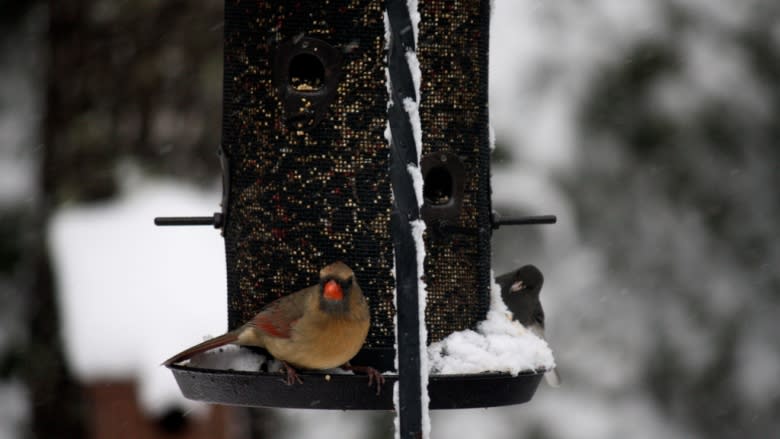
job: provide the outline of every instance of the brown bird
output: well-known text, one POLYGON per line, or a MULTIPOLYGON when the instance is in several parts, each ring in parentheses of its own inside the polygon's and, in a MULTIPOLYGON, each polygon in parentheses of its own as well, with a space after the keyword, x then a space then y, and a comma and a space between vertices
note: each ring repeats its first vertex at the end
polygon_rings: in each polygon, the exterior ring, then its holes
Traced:
POLYGON ((302 382, 294 368, 315 369, 328 369, 337 367, 366 373, 369 378, 369 387, 376 380, 378 394, 384 378, 376 369, 362 366, 350 366, 349 361, 361 348, 369 331, 370 319, 368 304, 356 280, 352 269, 342 262, 336 262, 321 269, 319 283, 271 302, 248 322, 239 328, 186 349, 162 363, 167 366, 190 358, 200 353, 228 344, 262 347, 284 364, 287 375, 286 383, 302 382))

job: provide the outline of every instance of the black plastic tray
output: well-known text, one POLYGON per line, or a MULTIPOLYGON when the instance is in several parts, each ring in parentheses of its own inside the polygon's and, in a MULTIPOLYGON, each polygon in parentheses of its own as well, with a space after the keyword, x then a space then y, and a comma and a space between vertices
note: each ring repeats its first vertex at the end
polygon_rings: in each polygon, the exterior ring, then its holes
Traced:
MULTIPOLYGON (((260 407, 356 410, 393 410, 393 387, 398 375, 385 375, 386 381, 378 396, 375 388, 367 386, 368 378, 362 375, 347 375, 299 372, 303 384, 287 385, 282 374, 272 373, 204 369, 175 365, 170 367, 184 396, 190 399, 219 404, 260 407)), ((487 373, 464 375, 430 375, 429 382, 430 409, 478 408, 510 405, 524 403, 532 398, 544 373, 544 371, 522 373, 516 376, 502 373, 487 373)))

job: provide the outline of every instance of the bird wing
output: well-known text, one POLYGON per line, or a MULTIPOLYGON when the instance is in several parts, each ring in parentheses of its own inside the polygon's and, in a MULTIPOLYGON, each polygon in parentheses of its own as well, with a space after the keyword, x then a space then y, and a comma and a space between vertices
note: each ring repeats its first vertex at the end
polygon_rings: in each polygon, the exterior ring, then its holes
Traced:
POLYGON ((303 316, 306 306, 306 301, 312 290, 314 286, 280 298, 274 301, 269 304, 248 323, 253 326, 271 336, 281 338, 289 338, 291 334, 291 330, 296 321, 303 316))

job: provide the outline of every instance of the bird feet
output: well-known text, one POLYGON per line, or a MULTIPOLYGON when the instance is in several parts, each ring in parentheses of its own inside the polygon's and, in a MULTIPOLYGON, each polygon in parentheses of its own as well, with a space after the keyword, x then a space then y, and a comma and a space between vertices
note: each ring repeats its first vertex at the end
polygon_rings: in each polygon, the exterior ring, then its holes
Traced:
POLYGON ((282 362, 286 373, 286 379, 282 380, 288 385, 292 385, 296 383, 301 384, 303 383, 302 379, 298 375, 295 369, 286 362, 282 362))
POLYGON ((379 371, 374 368, 367 366, 353 366, 349 363, 344 364, 346 365, 341 366, 342 369, 365 374, 368 376, 368 387, 372 386, 372 384, 376 383, 376 395, 380 395, 381 389, 385 382, 385 378, 379 371))

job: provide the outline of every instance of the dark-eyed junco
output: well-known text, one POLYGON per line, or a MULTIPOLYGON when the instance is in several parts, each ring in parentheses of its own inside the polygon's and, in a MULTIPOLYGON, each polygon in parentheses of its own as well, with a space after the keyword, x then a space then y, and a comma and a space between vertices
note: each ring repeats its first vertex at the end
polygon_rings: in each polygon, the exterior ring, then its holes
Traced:
MULTIPOLYGON (((544 338, 545 316, 540 300, 540 294, 544 279, 540 270, 532 265, 525 265, 518 269, 497 277, 496 281, 501 288, 502 298, 513 315, 513 319, 519 322, 539 337, 544 338)), ((560 378, 557 369, 553 368, 544 375, 548 383, 555 388, 560 386, 560 378)))

